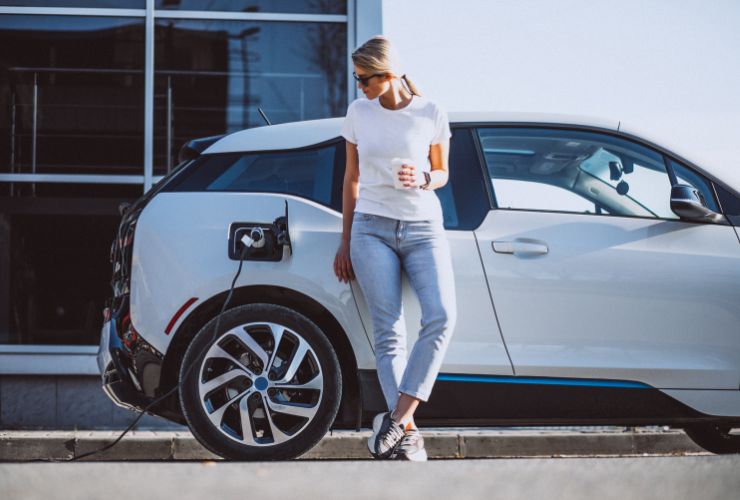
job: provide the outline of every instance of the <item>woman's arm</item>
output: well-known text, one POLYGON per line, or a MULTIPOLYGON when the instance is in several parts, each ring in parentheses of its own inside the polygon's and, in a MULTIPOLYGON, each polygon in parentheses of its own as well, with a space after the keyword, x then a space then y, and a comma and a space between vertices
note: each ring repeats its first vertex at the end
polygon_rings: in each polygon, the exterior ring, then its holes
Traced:
MULTIPOLYGON (((450 140, 446 139, 439 143, 430 145, 429 157, 431 166, 430 177, 431 175, 430 183, 426 190, 433 190, 444 186, 448 181, 449 174, 448 161, 450 140)), ((416 167, 412 165, 406 165, 399 173, 398 177, 406 187, 410 187, 419 186, 424 183, 424 179, 423 175, 417 176, 416 171, 416 167)))
POLYGON ((449 174, 449 168, 448 164, 449 158, 449 152, 450 140, 447 139, 439 143, 431 145, 429 155, 431 166, 431 178, 430 185, 426 188, 429 190, 433 190, 442 187, 448 182, 449 174))
POLYGON ((343 225, 342 242, 349 242, 350 238, 353 214, 357 200, 359 196, 359 163, 357 145, 346 140, 346 165, 343 184, 343 225))
POLYGON ((342 210, 343 218, 343 227, 341 240, 334 261, 334 271, 339 280, 347 282, 356 278, 351 264, 350 249, 350 237, 354 210, 359 193, 359 167, 357 147, 354 143, 346 141, 346 165, 343 186, 343 206, 342 210))

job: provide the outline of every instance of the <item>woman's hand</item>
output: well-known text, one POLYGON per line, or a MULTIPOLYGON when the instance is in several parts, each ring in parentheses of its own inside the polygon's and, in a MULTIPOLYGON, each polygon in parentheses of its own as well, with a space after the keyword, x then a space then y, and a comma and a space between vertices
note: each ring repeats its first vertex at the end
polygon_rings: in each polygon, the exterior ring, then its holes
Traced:
POLYGON ((355 277, 351 262, 350 253, 350 245, 349 241, 345 241, 343 240, 340 245, 335 256, 334 267, 334 271, 339 280, 347 282, 355 279, 355 277))
POLYGON ((398 177, 405 187, 416 187, 417 185, 415 170, 415 166, 408 164, 404 163, 399 170, 399 174, 398 177))

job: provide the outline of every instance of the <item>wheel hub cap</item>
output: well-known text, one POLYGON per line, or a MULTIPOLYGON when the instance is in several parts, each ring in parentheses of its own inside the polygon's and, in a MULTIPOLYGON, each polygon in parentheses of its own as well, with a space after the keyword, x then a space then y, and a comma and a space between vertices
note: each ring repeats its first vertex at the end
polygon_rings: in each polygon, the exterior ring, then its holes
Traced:
POLYGON ((268 383, 267 379, 263 377, 258 377, 260 378, 257 378, 254 384, 256 389, 260 391, 263 391, 268 387, 268 383))

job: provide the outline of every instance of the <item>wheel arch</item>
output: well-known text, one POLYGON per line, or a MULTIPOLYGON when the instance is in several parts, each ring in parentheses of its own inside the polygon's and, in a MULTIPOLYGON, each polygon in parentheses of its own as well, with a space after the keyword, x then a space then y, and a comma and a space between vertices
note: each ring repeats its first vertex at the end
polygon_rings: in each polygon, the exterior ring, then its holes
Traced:
MULTIPOLYGON (((235 288, 228 309, 253 303, 269 303, 288 307, 306 316, 318 326, 327 336, 337 355, 342 372, 342 399, 333 427, 356 427, 361 414, 361 397, 358 376, 357 361, 346 333, 334 316, 322 305, 314 299, 296 290, 278 286, 255 285, 235 288)), ((219 313, 228 293, 224 291, 199 304, 185 319, 174 333, 172 340, 163 360, 159 392, 163 393, 175 386, 177 382, 179 369, 186 350, 190 342, 200 329, 219 313)), ((169 403, 179 409, 179 403, 176 394, 169 403)))

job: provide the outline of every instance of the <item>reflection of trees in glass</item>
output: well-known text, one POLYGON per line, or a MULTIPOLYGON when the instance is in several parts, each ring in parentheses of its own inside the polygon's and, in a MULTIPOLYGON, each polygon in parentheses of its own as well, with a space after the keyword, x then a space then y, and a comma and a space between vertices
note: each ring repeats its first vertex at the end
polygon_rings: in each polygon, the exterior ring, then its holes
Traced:
MULTIPOLYGON (((308 27, 306 48, 303 52, 307 60, 315 64, 326 78, 327 92, 327 106, 330 117, 340 116, 344 114, 346 106, 346 94, 344 90, 346 63, 345 59, 346 51, 346 23, 323 23, 308 27)), ((337 0, 312 0, 311 5, 317 7, 320 12, 328 12, 337 4, 337 0)))

